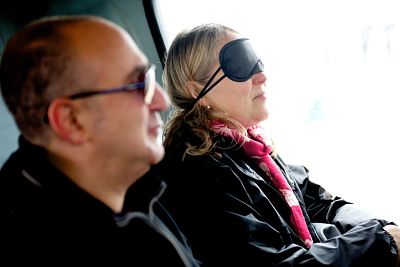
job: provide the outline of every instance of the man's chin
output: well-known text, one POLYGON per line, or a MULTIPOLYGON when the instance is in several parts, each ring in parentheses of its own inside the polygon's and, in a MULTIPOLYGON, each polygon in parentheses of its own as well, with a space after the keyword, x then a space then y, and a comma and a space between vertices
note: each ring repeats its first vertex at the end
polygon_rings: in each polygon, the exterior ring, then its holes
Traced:
POLYGON ((165 147, 160 147, 162 148, 156 148, 152 149, 151 154, 152 155, 150 163, 153 165, 159 163, 163 158, 165 153, 164 148, 165 147))

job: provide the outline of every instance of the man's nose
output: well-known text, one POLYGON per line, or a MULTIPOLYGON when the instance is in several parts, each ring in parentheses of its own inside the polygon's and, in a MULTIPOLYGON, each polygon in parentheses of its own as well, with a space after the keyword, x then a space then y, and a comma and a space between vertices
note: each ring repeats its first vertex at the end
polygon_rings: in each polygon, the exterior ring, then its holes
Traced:
POLYGON ((149 106, 151 110, 163 111, 167 111, 170 106, 170 101, 168 96, 162 87, 157 83, 156 83, 155 87, 156 86, 153 99, 149 106))

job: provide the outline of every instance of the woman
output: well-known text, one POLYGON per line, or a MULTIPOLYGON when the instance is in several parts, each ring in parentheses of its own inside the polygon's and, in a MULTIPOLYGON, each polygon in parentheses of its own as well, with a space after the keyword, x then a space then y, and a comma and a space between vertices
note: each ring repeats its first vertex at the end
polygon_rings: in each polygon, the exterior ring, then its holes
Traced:
POLYGON ((272 144, 259 124, 268 118, 266 82, 267 78, 263 71, 263 64, 252 48, 248 39, 242 37, 234 30, 221 25, 208 24, 180 33, 174 40, 166 57, 164 73, 164 85, 172 101, 173 109, 165 134, 166 156, 160 165, 152 170, 169 184, 162 201, 171 212, 192 245, 195 256, 206 266, 396 266, 399 240, 398 228, 385 221, 370 218, 341 198, 334 197, 318 185, 310 182, 306 167, 288 165, 273 151, 272 144))

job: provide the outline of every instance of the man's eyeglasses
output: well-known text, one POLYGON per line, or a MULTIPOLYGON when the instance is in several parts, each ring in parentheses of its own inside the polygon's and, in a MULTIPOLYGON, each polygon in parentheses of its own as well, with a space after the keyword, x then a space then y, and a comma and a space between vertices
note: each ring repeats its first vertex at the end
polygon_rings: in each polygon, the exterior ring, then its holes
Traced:
MULTIPOLYGON (((124 92, 131 92, 139 89, 143 89, 143 96, 145 105, 150 105, 153 99, 155 93, 156 85, 155 72, 156 66, 152 63, 147 70, 142 76, 139 80, 139 82, 131 83, 120 87, 107 89, 103 90, 92 90, 74 94, 66 97, 72 100, 77 99, 89 97, 97 95, 106 94, 110 94, 124 92)), ((48 124, 47 107, 46 112, 44 118, 44 122, 48 124)))
POLYGON ((67 96, 67 98, 72 99, 77 99, 82 98, 89 97, 102 94, 110 94, 124 92, 130 92, 134 91, 138 89, 144 89, 144 102, 146 105, 150 105, 152 101, 155 91, 155 82, 156 84, 155 76, 155 72, 156 66, 153 64, 151 64, 147 71, 144 73, 144 77, 141 78, 141 81, 135 83, 131 83, 120 87, 94 91, 87 91, 67 96))

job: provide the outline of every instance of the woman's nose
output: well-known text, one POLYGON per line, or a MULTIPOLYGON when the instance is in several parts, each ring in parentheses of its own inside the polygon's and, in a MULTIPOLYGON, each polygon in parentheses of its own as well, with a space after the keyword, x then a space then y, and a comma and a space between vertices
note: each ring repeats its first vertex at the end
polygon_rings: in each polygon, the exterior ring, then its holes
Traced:
POLYGON ((258 73, 257 73, 253 75, 252 80, 254 84, 259 85, 266 83, 267 79, 267 77, 263 71, 258 73))

